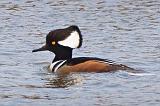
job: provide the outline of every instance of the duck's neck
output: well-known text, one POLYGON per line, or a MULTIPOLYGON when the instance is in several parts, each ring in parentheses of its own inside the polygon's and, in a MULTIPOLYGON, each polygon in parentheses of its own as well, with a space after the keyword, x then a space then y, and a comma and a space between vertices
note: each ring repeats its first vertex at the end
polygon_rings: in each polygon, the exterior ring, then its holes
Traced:
POLYGON ((55 57, 53 61, 52 62, 52 63, 59 60, 65 60, 73 58, 72 57, 72 50, 74 49, 67 48, 66 49, 60 50, 59 51, 55 53, 55 57))

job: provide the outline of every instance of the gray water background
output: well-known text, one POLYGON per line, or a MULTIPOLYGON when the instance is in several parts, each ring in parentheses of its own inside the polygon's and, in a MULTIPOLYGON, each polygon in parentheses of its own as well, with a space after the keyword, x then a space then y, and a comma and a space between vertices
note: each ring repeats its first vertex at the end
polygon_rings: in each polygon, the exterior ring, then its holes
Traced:
POLYGON ((0 0, 0 106, 78 106, 153 106, 160 106, 160 0, 0 0), (54 29, 67 27, 70 25, 78 25, 82 32, 84 40, 83 41, 83 46, 79 49, 74 50, 73 57, 90 56, 109 59, 138 69, 144 70, 151 75, 145 75, 141 76, 135 75, 134 76, 122 71, 120 71, 113 73, 90 73, 72 74, 65 77, 60 77, 52 73, 48 72, 47 68, 54 57, 54 54, 47 52, 32 53, 31 51, 45 43, 46 34, 50 31, 54 29))

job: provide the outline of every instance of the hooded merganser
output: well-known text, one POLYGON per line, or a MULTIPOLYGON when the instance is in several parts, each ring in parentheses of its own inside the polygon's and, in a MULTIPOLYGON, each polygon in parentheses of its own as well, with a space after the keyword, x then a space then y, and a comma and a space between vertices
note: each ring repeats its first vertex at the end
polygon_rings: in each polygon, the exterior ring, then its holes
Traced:
POLYGON ((55 54, 55 58, 53 59, 52 63, 49 68, 50 68, 51 71, 58 73, 62 73, 79 72, 107 72, 119 70, 135 70, 125 65, 120 64, 116 64, 116 63, 109 60, 91 57, 82 57, 72 58, 72 50, 76 48, 80 48, 82 44, 82 35, 80 30, 78 27, 78 26, 73 25, 63 29, 57 29, 50 32, 48 34, 46 37, 46 43, 45 45, 38 49, 33 50, 32 52, 44 51, 47 50, 54 53, 55 54))

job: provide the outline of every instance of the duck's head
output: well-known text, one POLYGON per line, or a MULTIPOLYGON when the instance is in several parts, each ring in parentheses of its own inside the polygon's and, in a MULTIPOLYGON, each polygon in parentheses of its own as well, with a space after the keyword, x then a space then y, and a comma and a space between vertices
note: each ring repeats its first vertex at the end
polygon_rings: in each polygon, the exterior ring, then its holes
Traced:
POLYGON ((41 47, 41 48, 33 50, 32 52, 45 51, 47 50, 52 52, 56 54, 62 53, 63 51, 65 52, 67 50, 73 51, 71 50, 77 48, 81 47, 82 43, 82 36, 80 31, 78 27, 78 26, 73 25, 66 28, 62 29, 57 29, 52 31, 47 34, 46 39, 46 44, 41 47))

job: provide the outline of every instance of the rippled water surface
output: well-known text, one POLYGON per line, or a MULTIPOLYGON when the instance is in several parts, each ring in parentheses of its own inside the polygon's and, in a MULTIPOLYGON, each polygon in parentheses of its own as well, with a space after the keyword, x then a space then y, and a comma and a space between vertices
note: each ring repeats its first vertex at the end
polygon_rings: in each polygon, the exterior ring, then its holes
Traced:
POLYGON ((160 106, 160 0, 0 0, 0 106, 78 106, 145 106, 160 106), (66 27, 70 25, 78 25, 82 32, 84 38, 83 47, 74 51, 73 56, 91 56, 105 58, 139 69, 144 70, 149 74, 145 75, 130 75, 129 73, 121 71, 113 73, 90 73, 72 74, 65 76, 58 76, 47 71, 48 66, 54 57, 54 54, 47 52, 31 53, 32 50, 41 46, 45 41, 45 35, 51 30, 66 27))

